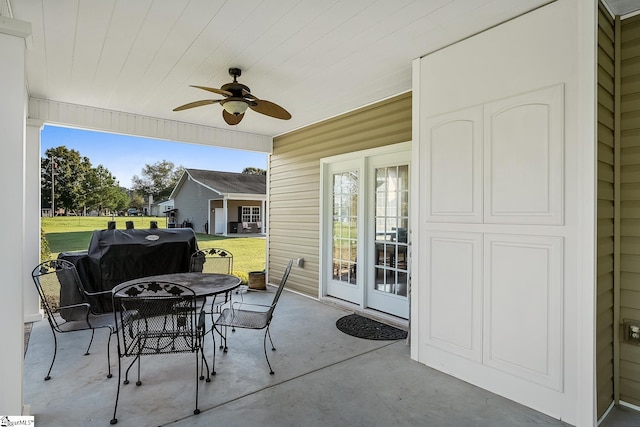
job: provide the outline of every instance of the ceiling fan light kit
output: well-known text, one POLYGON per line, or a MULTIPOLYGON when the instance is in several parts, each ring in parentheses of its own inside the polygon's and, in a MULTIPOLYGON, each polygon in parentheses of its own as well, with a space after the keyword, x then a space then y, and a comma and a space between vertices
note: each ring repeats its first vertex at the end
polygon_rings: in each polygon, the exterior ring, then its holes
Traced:
POLYGON ((243 100, 228 100, 220 103, 226 111, 231 114, 236 115, 243 114, 247 110, 249 106, 247 102, 243 100))
POLYGON ((202 100, 193 102, 174 108, 173 111, 180 111, 196 107, 219 103, 223 108, 222 116, 226 123, 230 125, 236 125, 241 121, 245 113, 248 108, 265 115, 283 120, 287 120, 291 118, 291 114, 282 107, 270 101, 262 100, 251 94, 250 88, 236 81, 241 74, 240 68, 230 68, 229 73, 233 78, 233 82, 224 84, 220 89, 202 86, 193 85, 193 87, 224 96, 223 99, 202 100))

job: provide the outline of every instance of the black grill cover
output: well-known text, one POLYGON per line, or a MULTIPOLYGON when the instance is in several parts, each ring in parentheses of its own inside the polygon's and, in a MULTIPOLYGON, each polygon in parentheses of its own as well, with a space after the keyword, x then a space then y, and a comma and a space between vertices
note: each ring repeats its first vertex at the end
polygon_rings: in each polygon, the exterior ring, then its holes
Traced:
MULTIPOLYGON (((76 260, 75 264, 83 267, 78 269, 82 281, 87 291, 94 292, 113 289, 117 285, 125 281, 146 276, 189 271, 190 257, 197 249, 196 235, 192 229, 185 228, 181 229, 140 229, 118 230, 94 230, 89 246, 86 257, 76 260)), ((110 299, 101 298, 93 302, 97 311, 107 312, 112 310, 110 299)))

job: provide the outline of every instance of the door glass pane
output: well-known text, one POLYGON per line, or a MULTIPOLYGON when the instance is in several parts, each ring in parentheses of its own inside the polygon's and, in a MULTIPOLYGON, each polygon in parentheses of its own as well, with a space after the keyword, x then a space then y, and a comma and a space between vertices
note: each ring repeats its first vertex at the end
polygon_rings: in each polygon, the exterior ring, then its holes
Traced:
POLYGON ((332 233, 333 241, 332 245, 333 267, 333 279, 348 284, 355 285, 356 281, 357 235, 358 171, 350 171, 333 175, 333 228, 332 233))
POLYGON ((409 186, 408 165, 376 168, 375 175, 376 179, 375 202, 375 256, 374 260, 375 290, 387 293, 406 297, 408 288, 407 254, 408 250, 407 239, 409 205, 408 204, 409 186))

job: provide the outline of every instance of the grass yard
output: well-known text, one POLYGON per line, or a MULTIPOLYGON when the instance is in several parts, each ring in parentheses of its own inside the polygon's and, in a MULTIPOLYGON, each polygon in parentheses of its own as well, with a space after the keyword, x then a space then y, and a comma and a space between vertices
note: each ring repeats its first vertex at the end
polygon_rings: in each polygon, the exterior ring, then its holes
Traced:
MULTIPOLYGON (((55 260, 60 252, 78 251, 87 250, 93 231, 99 229, 106 229, 109 221, 116 221, 116 229, 126 229, 126 221, 133 221, 135 229, 145 229, 149 228, 150 221, 157 221, 159 228, 166 228, 166 222, 165 217, 97 217, 71 216, 69 217, 48 217, 42 218, 42 227, 51 250, 51 258, 55 260)), ((261 271, 265 269, 266 249, 266 240, 262 238, 240 237, 226 237, 209 235, 201 233, 196 233, 198 245, 200 249, 220 247, 225 249, 234 255, 234 272, 238 272, 238 276, 246 280, 246 274, 251 271, 261 271)))

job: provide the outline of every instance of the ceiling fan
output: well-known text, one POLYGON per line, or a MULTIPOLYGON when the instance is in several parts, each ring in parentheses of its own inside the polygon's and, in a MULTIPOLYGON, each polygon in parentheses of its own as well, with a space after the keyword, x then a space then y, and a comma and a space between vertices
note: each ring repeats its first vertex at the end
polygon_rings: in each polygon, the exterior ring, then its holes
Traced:
POLYGON ((250 88, 236 81, 241 74, 240 68, 230 68, 229 73, 233 78, 233 82, 224 84, 220 89, 202 86, 192 85, 190 86, 218 94, 225 97, 222 99, 211 99, 196 101, 174 108, 173 111, 180 111, 192 108, 206 105, 219 103, 223 108, 222 114, 226 123, 230 125, 236 125, 243 119, 245 111, 249 108, 259 113, 272 117, 280 119, 287 120, 291 118, 291 114, 286 110, 280 106, 272 102, 260 99, 250 93, 250 88))

